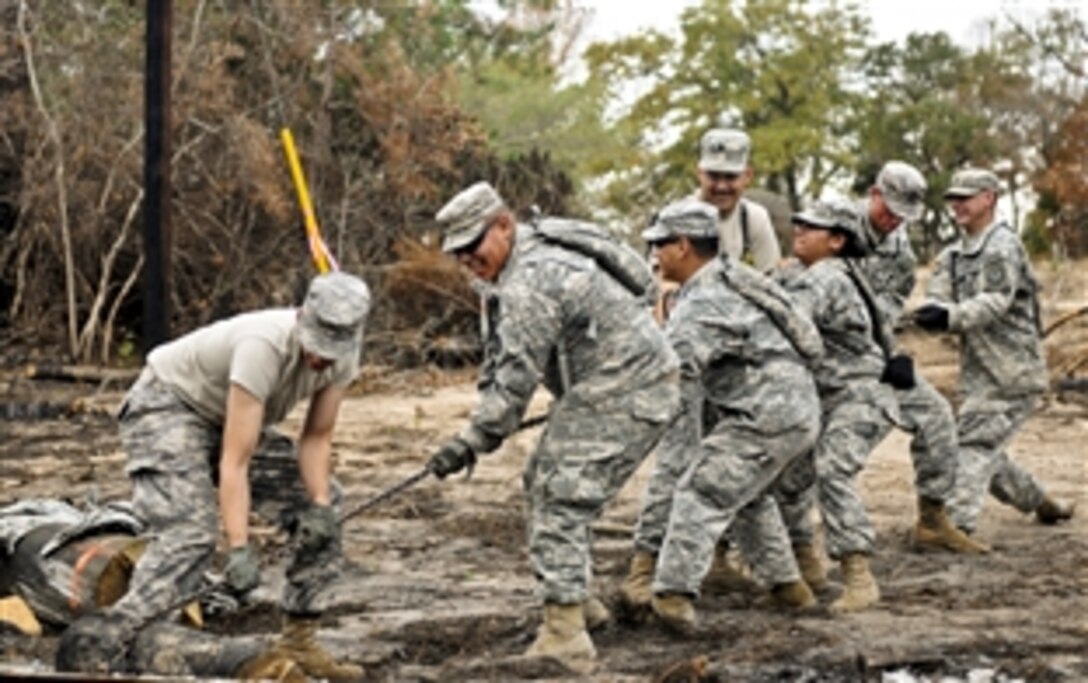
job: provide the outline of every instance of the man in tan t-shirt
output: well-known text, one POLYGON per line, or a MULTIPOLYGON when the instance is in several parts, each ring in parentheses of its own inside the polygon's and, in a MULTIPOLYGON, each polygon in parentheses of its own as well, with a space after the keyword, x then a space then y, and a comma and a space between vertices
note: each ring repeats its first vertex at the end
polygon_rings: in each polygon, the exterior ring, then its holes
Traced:
POLYGON ((753 176, 753 170, 749 162, 751 143, 749 136, 741 130, 715 128, 705 133, 700 143, 700 158, 696 169, 700 187, 695 197, 714 206, 719 210, 719 238, 721 251, 764 272, 774 267, 781 258, 781 251, 769 213, 762 205, 744 198, 743 194, 753 176))
POLYGON ((228 548, 226 585, 240 596, 259 585, 260 571, 256 550, 249 540, 248 520, 251 508, 250 465, 264 429, 282 420, 299 400, 310 399, 297 453, 299 474, 309 502, 294 520, 294 559, 288 570, 283 606, 286 616, 284 635, 275 648, 298 662, 310 676, 336 679, 361 677, 361 667, 335 663, 313 640, 319 614, 313 599, 319 586, 331 579, 333 560, 339 555, 339 526, 330 499, 332 433, 345 391, 357 375, 363 328, 371 297, 362 280, 339 272, 314 277, 302 307, 269 309, 239 315, 196 330, 149 353, 143 373, 128 393, 118 415, 121 440, 129 458, 125 469, 132 481, 134 510, 144 521, 151 541, 136 567, 126 596, 109 608, 75 622, 62 636, 57 656, 57 670, 127 671, 126 649, 139 629, 193 599, 200 592, 202 576, 215 553, 221 519, 228 548))

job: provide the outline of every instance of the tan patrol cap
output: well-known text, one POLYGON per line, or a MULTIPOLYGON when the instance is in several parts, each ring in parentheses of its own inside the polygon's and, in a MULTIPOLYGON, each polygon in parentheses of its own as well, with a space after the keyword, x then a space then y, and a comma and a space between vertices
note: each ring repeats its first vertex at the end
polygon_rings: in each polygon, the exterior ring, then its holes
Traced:
POLYGON ((968 198, 984 191, 1000 192, 1001 186, 999 179, 994 173, 988 170, 975 168, 969 168, 956 172, 952 177, 951 182, 944 194, 945 199, 958 198, 968 198))
POLYGON ((505 206, 503 199, 489 183, 482 181, 476 183, 459 193, 443 206, 436 215, 436 219, 444 233, 442 250, 448 253, 457 251, 471 244, 482 236, 490 219, 505 206))

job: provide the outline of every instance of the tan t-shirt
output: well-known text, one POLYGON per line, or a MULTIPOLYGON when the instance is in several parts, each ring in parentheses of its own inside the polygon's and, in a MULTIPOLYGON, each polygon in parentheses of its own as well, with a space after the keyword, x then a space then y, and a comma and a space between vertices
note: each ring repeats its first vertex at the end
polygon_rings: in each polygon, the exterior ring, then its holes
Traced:
POLYGON ((320 372, 313 371, 303 362, 296 328, 297 308, 281 308, 246 313, 208 325, 153 350, 146 363, 159 379, 174 390, 183 401, 203 417, 217 424, 224 423, 228 390, 232 383, 237 384, 264 403, 264 426, 275 424, 282 420, 299 401, 330 385, 345 387, 352 383, 358 374, 359 358, 345 359, 320 372))
POLYGON ((751 265, 761 272, 766 272, 773 268, 781 259, 781 249, 768 211, 760 204, 741 198, 731 214, 719 220, 720 251, 751 265), (748 254, 745 254, 744 232, 741 223, 742 209, 747 212, 747 220, 748 254))

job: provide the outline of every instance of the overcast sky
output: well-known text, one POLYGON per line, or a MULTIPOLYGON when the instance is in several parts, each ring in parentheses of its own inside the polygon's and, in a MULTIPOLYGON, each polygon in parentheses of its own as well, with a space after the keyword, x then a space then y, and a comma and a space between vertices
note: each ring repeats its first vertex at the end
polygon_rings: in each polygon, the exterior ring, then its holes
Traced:
MULTIPOLYGON (((1079 7, 1082 13, 1088 12, 1088 0, 861 0, 860 5, 869 13, 878 39, 898 42, 911 32, 926 32, 945 31, 957 43, 971 45, 977 42, 984 19, 1008 13, 1019 19, 1029 19, 1042 13, 1049 7, 1079 7)), ((575 4, 591 14, 587 30, 590 40, 609 40, 650 27, 666 30, 676 28, 681 10, 699 4, 699 0, 575 0, 575 4)))

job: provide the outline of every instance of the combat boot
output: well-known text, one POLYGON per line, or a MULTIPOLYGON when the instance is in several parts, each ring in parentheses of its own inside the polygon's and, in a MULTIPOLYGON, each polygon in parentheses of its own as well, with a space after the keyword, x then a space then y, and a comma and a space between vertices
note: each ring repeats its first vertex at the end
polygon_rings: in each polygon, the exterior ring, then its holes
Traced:
POLYGON ((842 596, 830 605, 829 609, 834 613, 845 613, 863 610, 877 603, 880 596, 879 589, 875 580, 869 569, 868 557, 861 553, 852 553, 844 556, 841 560, 841 564, 844 580, 844 592, 842 596))
POLYGON ((549 603, 545 605, 544 620, 534 641, 524 654, 529 657, 550 657, 557 660, 569 669, 583 675, 592 673, 596 666, 596 651, 586 627, 582 604, 565 605, 549 603))
POLYGON ((760 586, 733 563, 729 557, 729 546, 720 543, 715 546, 712 565, 702 583, 702 591, 706 594, 723 594, 733 592, 741 592, 750 593, 756 591, 760 586))
POLYGON ((1040 506, 1034 511, 1038 522, 1045 525, 1051 525, 1068 520, 1073 517, 1075 510, 1075 503, 1053 498, 1047 494, 1040 506))
POLYGON ((649 606, 653 596, 651 587, 655 570, 656 556, 644 551, 637 551, 632 559, 628 575, 623 582, 620 589, 620 596, 629 608, 643 608, 649 606))
POLYGON ((363 668, 358 665, 338 662, 316 642, 315 636, 318 625, 318 619, 293 616, 289 616, 284 619, 283 633, 272 649, 273 652, 296 662, 310 678, 321 678, 340 681, 361 679, 364 673, 363 668))
POLYGON ((589 596, 582 603, 583 614, 587 631, 592 632, 605 626, 611 621, 612 617, 611 613, 601 600, 593 596, 589 596))
POLYGON ((973 539, 956 527, 949 517, 943 503, 923 497, 918 497, 919 517, 914 529, 912 537, 913 544, 920 549, 931 548, 943 548, 957 553, 972 554, 982 554, 990 552, 989 546, 973 539))
POLYGON ((653 596, 651 606, 654 613, 669 629, 683 635, 689 635, 695 632, 697 625, 697 618, 691 596, 681 593, 666 593, 653 596))
POLYGON ((813 607, 818 603, 813 592, 804 580, 775 584, 770 591, 771 605, 775 607, 791 610, 801 610, 813 607))
POLYGON ((812 591, 817 594, 822 594, 830 590, 831 585, 827 577, 826 570, 814 544, 808 543, 801 543, 793 546, 794 555, 803 579, 812 591))
POLYGON ((306 683, 309 679, 305 673, 296 662, 275 651, 262 653, 244 662, 233 674, 234 678, 245 680, 272 681, 279 683, 306 683))

